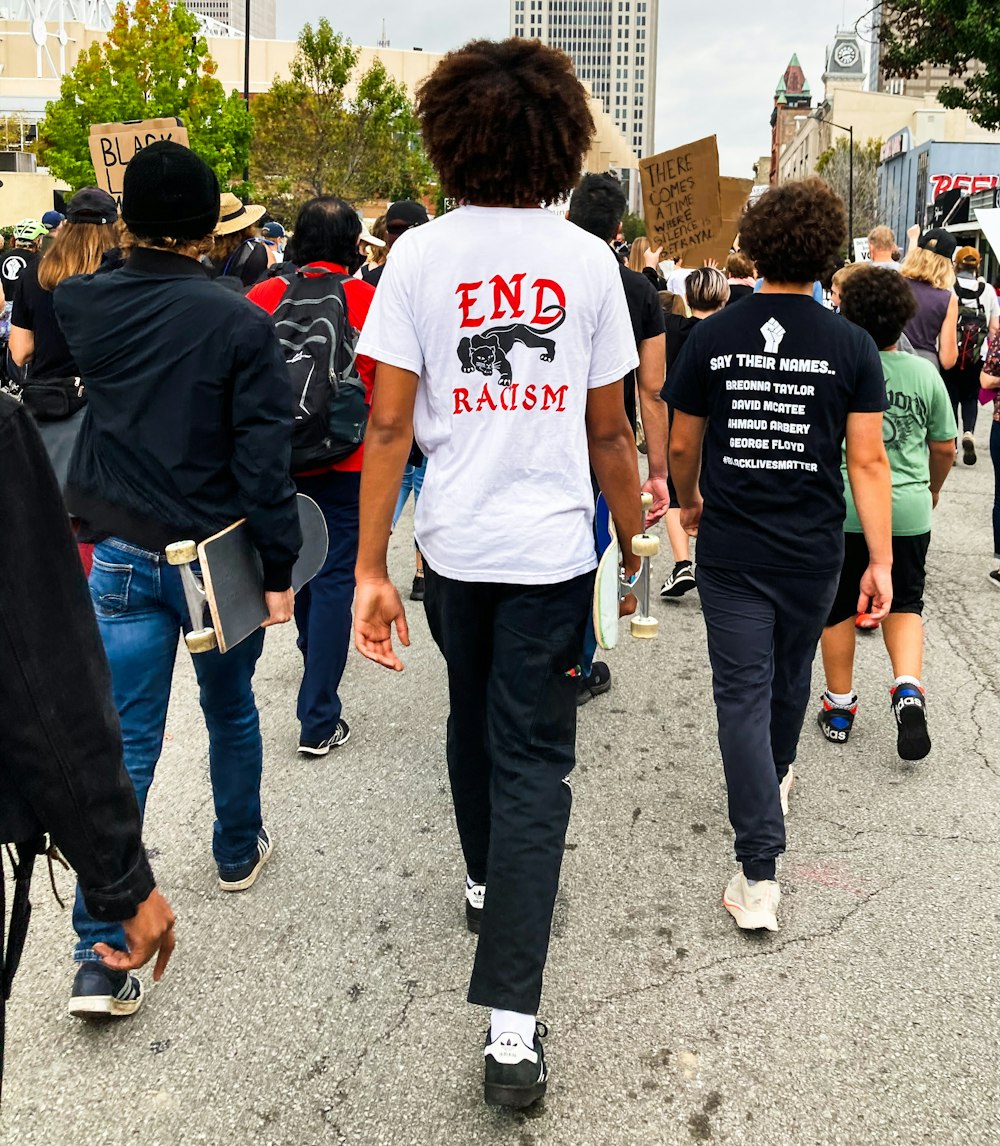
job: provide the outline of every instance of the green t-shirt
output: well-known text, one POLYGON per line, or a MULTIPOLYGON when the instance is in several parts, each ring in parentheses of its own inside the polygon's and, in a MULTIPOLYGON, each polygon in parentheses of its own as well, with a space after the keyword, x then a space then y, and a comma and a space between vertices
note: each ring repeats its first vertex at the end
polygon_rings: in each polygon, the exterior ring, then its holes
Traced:
MULTIPOLYGON (((880 355, 884 373, 889 406, 883 417, 883 436, 890 464, 892 483, 892 532, 894 536, 915 536, 930 532, 932 515, 928 441, 945 441, 957 436, 957 427, 953 410, 942 378, 930 362, 916 355, 894 351, 882 351, 880 355)), ((845 532, 856 533, 862 532, 847 476, 845 447, 843 470, 846 507, 845 532)))

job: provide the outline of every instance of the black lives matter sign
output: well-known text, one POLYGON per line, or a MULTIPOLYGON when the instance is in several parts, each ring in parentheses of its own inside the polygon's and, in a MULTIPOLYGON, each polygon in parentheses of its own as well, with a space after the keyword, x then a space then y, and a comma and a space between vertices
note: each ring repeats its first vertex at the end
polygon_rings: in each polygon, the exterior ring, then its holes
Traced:
POLYGON ((139 150, 161 140, 171 140, 184 146, 189 147, 188 132, 177 118, 160 118, 141 121, 92 125, 89 134, 89 146, 98 186, 113 196, 120 208, 125 168, 139 150))
POLYGON ((664 258, 682 256, 686 266, 699 266, 705 258, 720 259, 720 249, 724 258, 732 238, 722 239, 723 221, 717 140, 714 135, 642 160, 640 166, 647 234, 655 245, 663 244, 664 258))

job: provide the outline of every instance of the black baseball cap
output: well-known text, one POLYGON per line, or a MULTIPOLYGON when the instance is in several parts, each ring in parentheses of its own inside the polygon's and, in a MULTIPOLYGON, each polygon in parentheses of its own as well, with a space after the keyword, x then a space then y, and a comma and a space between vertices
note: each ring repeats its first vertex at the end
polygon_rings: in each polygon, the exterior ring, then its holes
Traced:
POLYGON ((942 228, 933 228, 923 233, 918 240, 918 247, 928 250, 947 259, 951 260, 958 246, 956 238, 949 232, 942 228))
POLYGON ((116 222, 118 218, 118 209, 114 198, 108 193, 96 187, 85 187, 76 192, 66 207, 65 218, 69 224, 90 224, 103 225, 116 222))
POLYGON ((389 233, 398 234, 414 226, 418 226, 429 222, 429 217, 426 209, 421 203, 410 200, 401 200, 390 205, 386 213, 386 228, 389 233))

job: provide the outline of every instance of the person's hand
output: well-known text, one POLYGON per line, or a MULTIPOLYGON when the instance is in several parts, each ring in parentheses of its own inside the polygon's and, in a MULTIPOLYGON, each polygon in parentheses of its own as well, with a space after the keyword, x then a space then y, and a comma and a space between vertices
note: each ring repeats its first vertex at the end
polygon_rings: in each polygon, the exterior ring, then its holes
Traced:
POLYGON ((719 265, 718 261, 713 258, 706 258, 702 264, 704 268, 714 269, 718 269, 719 265))
POLYGON ((939 503, 940 491, 932 491, 932 509, 936 509, 939 503))
POLYGON ((686 508, 682 508, 680 514, 680 520, 682 527, 689 536, 697 537, 703 509, 703 502, 701 496, 698 495, 695 502, 690 506, 686 508))
POLYGON ((910 243, 915 243, 921 233, 921 229, 919 224, 914 224, 906 230, 907 237, 910 243))
POLYGON ((153 973, 154 982, 160 982, 175 946, 175 916, 169 904, 156 888, 139 906, 134 916, 122 923, 128 950, 124 952, 114 949, 105 943, 95 943, 94 950, 106 966, 117 971, 131 971, 143 966, 156 954, 157 958, 153 973))
POLYGON ((265 628, 272 625, 285 623, 291 620, 294 612, 294 592, 291 587, 286 590, 278 592, 273 591, 264 593, 265 604, 268 610, 269 616, 262 622, 260 627, 265 628))
POLYGON ((410 644, 405 610, 398 592, 392 582, 385 578, 358 581, 356 590, 354 630, 356 647, 365 657, 395 671, 403 671, 404 666, 396 654, 392 642, 392 627, 395 623, 398 638, 405 648, 410 644))
MULTIPOLYGON (((630 580, 638 574, 641 568, 641 559, 633 554, 629 545, 627 553, 623 547, 622 558, 622 565, 625 579, 630 580)), ((634 593, 630 593, 621 600, 619 606, 619 617, 624 617, 633 614, 638 609, 638 601, 634 593)))
POLYGON ((655 249, 649 248, 644 252, 644 262, 646 267, 653 269, 657 268, 661 260, 663 247, 662 249, 662 244, 655 249))
POLYGON ((663 518, 669 507, 669 494, 666 479, 662 478, 650 478, 642 485, 641 492, 653 494, 653 502, 646 514, 646 530, 650 529, 663 518))
POLYGON ((883 620, 889 613, 893 597, 891 570, 891 565, 873 564, 868 566, 860 582, 860 593, 857 612, 865 615, 871 602, 871 612, 867 614, 873 628, 875 623, 883 620))

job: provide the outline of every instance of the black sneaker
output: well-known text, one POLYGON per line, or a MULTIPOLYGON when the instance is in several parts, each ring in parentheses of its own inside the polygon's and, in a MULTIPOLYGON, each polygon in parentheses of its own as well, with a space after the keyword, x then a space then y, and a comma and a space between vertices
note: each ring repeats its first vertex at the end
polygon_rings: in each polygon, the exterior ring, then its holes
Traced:
POLYGON ((581 675, 577 679, 577 707, 582 706, 593 698, 606 692, 610 689, 612 681, 609 666, 603 662, 594 662, 590 674, 585 677, 581 675))
POLYGON ((990 570, 988 577, 991 584, 996 588, 1000 589, 1000 569, 990 570))
POLYGON ((324 756, 332 749, 343 745, 350 739, 350 729, 345 720, 340 719, 332 736, 318 742, 307 741, 300 738, 298 749, 299 754, 317 757, 324 756))
POLYGON ((139 979, 130 972, 113 970, 99 962, 89 961, 80 964, 74 979, 68 1008, 70 1015, 84 1019, 96 1019, 110 1017, 126 1017, 135 1013, 142 1004, 142 991, 139 979))
POLYGON ((847 743, 858 708, 858 698, 854 694, 851 705, 845 707, 835 705, 826 692, 821 698, 822 706, 818 716, 818 723, 826 739, 831 742, 839 744, 847 743))
POLYGON ((257 854, 241 867, 233 871, 224 872, 219 869, 219 883, 222 890, 229 892, 236 892, 248 889, 255 882, 273 850, 273 843, 267 831, 262 827, 258 835, 257 844, 257 854))
POLYGON ((910 683, 902 683, 891 692, 891 708, 897 724, 897 753, 904 760, 920 760, 927 756, 931 748, 931 743, 927 726, 926 703, 922 688, 910 683))
POLYGON ((660 591, 660 597, 664 599, 678 598, 697 587, 691 561, 676 563, 672 572, 665 581, 660 591))
POLYGON ((414 577, 411 590, 410 597, 410 601, 420 602, 424 601, 425 593, 425 577, 419 574, 414 577))
POLYGON ((503 1033, 491 1044, 489 1029, 486 1034, 484 1054, 485 1065, 484 1096, 486 1104, 519 1108, 530 1106, 545 1095, 547 1084, 547 1073, 541 1039, 547 1036, 549 1030, 544 1023, 537 1022, 533 1048, 529 1048, 516 1033, 503 1033))
POLYGON ((470 888, 466 882, 465 901, 465 906, 467 926, 470 932, 478 935, 480 931, 486 888, 481 884, 475 884, 470 888))

